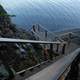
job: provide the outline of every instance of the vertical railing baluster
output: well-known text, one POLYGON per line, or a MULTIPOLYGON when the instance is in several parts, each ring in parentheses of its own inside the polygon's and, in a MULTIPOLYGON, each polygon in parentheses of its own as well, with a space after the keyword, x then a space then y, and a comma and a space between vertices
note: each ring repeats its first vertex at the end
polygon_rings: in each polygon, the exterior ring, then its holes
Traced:
POLYGON ((53 44, 50 44, 50 53, 49 54, 50 60, 53 60, 53 44))
POLYGON ((62 54, 66 54, 65 53, 66 44, 63 44, 62 50, 62 54))
POLYGON ((57 45, 56 52, 60 51, 59 50, 59 44, 55 44, 57 45))

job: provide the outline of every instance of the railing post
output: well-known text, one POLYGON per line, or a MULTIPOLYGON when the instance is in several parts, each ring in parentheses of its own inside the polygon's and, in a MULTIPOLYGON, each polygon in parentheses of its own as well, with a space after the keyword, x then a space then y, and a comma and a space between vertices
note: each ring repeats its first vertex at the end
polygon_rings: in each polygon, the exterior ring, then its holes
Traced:
POLYGON ((62 54, 66 54, 65 53, 66 44, 63 44, 62 50, 62 54))
POLYGON ((50 51, 49 56, 51 61, 53 58, 53 44, 50 44, 50 51))
POLYGON ((59 44, 55 44, 57 45, 56 52, 60 51, 59 50, 59 44))
POLYGON ((44 60, 47 60, 47 53, 46 48, 46 44, 44 44, 44 48, 43 52, 44 56, 44 60))

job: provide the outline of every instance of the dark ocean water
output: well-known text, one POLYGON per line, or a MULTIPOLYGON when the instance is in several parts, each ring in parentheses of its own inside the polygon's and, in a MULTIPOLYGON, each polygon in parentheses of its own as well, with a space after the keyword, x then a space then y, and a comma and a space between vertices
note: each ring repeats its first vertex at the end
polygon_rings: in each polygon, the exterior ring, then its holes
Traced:
POLYGON ((13 15, 13 14, 17 16, 13 18, 11 18, 12 22, 20 26, 20 27, 29 28, 34 24, 40 24, 44 26, 46 28, 52 31, 57 31, 66 29, 79 28, 80 28, 80 0, 0 0, 0 2, 4 8, 9 14, 13 15))

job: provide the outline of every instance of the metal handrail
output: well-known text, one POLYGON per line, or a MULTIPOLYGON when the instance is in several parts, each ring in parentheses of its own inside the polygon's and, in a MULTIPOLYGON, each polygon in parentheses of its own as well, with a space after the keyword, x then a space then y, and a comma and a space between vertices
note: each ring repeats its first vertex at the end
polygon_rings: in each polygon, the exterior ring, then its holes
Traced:
MULTIPOLYGON (((0 42, 4 42, 13 43, 33 43, 46 44, 61 44, 61 43, 60 41, 52 41, 54 42, 48 41, 43 41, 31 40, 20 39, 16 39, 6 38, 0 38, 0 42)), ((67 42, 61 42, 64 43, 65 43, 67 42)))
MULTIPOLYGON (((66 44, 66 42, 60 42, 60 41, 50 42, 50 41, 36 41, 37 40, 11 39, 11 38, 0 38, 0 43, 39 43, 39 44, 66 44)), ((48 80, 48 79, 42 79, 41 76, 39 75, 39 79, 36 79, 36 75, 41 74, 42 75, 45 71, 44 71, 45 69, 47 69, 46 67, 44 70, 41 71, 34 75, 33 76, 29 77, 29 80, 48 80), (35 76, 35 79, 34 76, 35 76)), ((46 62, 43 62, 36 65, 25 70, 24 70, 15 74, 19 74, 26 71, 27 70, 33 69, 33 68, 38 67, 39 65, 46 63, 46 62)), ((60 73, 58 73, 56 75, 53 76, 56 78, 57 77, 59 76, 58 74, 60 73), (58 75, 58 76, 56 76, 56 75, 58 75)), ((53 64, 53 68, 55 66, 56 63, 53 64)), ((56 80, 55 78, 54 80, 56 80)), ((74 55, 72 56, 73 57, 74 55)), ((63 72, 63 71, 60 71, 63 72)), ((79 50, 80 51, 80 50, 79 50)), ((77 54, 76 54, 77 55, 77 54)), ((69 56, 68 56, 69 57, 69 56)), ((52 74, 51 75, 52 75, 52 74)), ((46 75, 47 76, 47 75, 46 75)), ((45 77, 45 76, 44 77, 45 77)), ((50 79, 49 79, 50 80, 50 79)))

